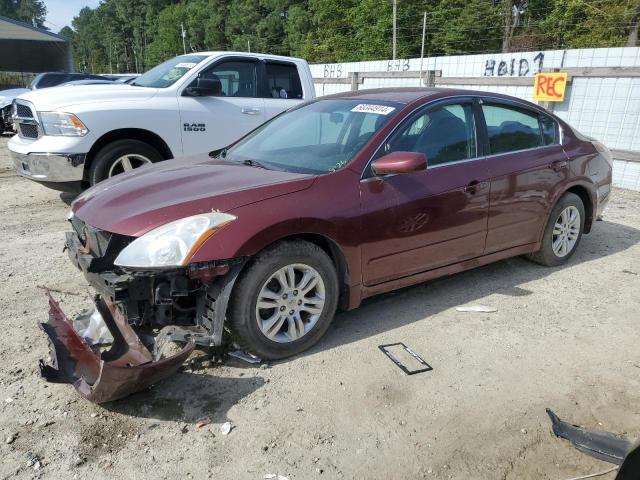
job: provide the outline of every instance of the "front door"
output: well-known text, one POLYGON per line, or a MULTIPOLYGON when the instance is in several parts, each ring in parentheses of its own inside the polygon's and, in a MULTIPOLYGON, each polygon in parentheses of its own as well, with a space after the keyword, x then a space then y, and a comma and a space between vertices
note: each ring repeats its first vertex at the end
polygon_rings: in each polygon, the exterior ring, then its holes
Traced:
POLYGON ((180 111, 183 152, 186 155, 207 152, 227 146, 263 123, 265 119, 264 100, 260 95, 257 62, 244 59, 225 59, 202 71, 198 76, 209 81, 208 84, 214 86, 214 94, 210 96, 183 96, 178 97, 180 111))
POLYGON ((491 175, 491 189, 486 254, 538 242, 545 225, 553 194, 557 185, 569 176, 567 157, 560 144, 557 124, 552 118, 537 111, 507 102, 501 102, 491 99, 484 99, 481 107, 486 126, 487 154, 486 163, 491 175))
POLYGON ((424 109, 411 116, 383 146, 376 157, 395 151, 414 151, 426 153, 428 166, 425 171, 409 174, 378 177, 369 174, 360 182, 363 216, 363 228, 369 230, 369 241, 362 246, 363 280, 366 285, 373 285, 480 256, 484 253, 489 199, 489 174, 482 158, 478 156, 476 126, 471 100, 444 104, 424 109))

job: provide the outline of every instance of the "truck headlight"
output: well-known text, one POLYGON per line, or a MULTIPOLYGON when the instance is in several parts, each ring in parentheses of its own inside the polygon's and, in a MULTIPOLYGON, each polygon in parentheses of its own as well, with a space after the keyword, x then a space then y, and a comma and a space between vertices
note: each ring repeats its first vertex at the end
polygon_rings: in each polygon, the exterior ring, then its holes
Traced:
POLYGON ((218 212, 197 215, 181 219, 156 228, 138 238, 122 250, 114 262, 117 266, 136 268, 171 267, 187 265, 198 249, 207 239, 229 223, 236 219, 234 215, 218 212))
POLYGON ((39 112, 43 130, 45 135, 56 136, 85 136, 89 131, 87 128, 75 115, 67 113, 51 112, 39 112))

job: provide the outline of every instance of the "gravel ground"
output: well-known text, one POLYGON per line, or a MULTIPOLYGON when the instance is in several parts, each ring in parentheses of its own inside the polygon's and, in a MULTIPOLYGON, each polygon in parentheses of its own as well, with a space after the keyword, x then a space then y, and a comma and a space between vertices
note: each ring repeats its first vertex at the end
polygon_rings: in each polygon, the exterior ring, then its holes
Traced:
POLYGON ((640 437, 640 352, 637 347, 640 294, 640 193, 617 190, 604 218, 583 241, 569 266, 549 269, 516 258, 369 300, 357 311, 340 314, 323 340, 307 353, 264 369, 233 362, 194 371, 187 369, 152 389, 101 407, 80 399, 69 385, 47 384, 38 377, 37 360, 47 357, 47 343, 36 322, 46 319, 46 300, 41 285, 66 292, 55 294, 70 316, 90 306, 91 291, 62 251, 68 197, 16 176, 7 157, 4 137, 0 142, 0 218, 2 230, 0 257, 0 323, 5 327, 0 355, 0 427, 2 431, 0 478, 190 478, 263 479, 266 474, 279 474, 293 479, 334 478, 382 479, 421 478, 490 480, 501 479, 561 479, 607 469, 609 465, 586 457, 552 435, 544 407, 551 407, 563 420, 640 437), (433 371, 412 376, 403 375, 376 346, 400 341, 409 345, 433 366, 433 371), (454 306, 478 303, 497 307, 496 313, 459 313, 454 306), (235 426, 229 435, 221 435, 220 425, 228 420, 235 426), (213 423, 198 429, 195 422, 206 415, 213 423))

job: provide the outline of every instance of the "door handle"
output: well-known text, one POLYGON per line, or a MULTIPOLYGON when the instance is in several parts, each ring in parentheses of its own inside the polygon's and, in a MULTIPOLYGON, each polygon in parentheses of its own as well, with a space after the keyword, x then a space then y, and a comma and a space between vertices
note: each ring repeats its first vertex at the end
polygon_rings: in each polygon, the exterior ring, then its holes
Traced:
POLYGON ((555 172, 559 172, 562 170, 567 168, 568 162, 565 160, 558 160, 549 164, 549 168, 555 171, 555 172))
POLYGON ((249 115, 257 115, 261 113, 261 110, 258 108, 248 107, 244 107, 241 109, 241 113, 249 115))
POLYGON ((482 182, 475 180, 471 182, 467 185, 467 186, 463 188, 463 191, 472 195, 475 195, 478 191, 483 189, 487 187, 488 186, 488 182, 482 182))

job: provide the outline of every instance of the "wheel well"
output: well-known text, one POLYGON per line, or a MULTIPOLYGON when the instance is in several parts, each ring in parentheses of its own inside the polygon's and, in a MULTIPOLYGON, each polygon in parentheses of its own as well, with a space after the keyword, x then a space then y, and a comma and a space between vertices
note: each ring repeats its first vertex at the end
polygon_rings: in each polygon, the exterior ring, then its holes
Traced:
POLYGON ((129 128, 114 130, 105 134, 96 141, 87 155, 87 159, 85 163, 85 174, 89 171, 92 162, 99 151, 106 145, 114 141, 127 139, 143 141, 157 150, 165 160, 170 159, 174 157, 170 149, 164 140, 156 134, 147 130, 129 128))
POLYGON ((586 217, 584 227, 584 233, 589 233, 591 229, 594 220, 593 215, 593 206, 591 198, 588 191, 585 187, 579 186, 574 186, 566 190, 579 196, 582 200, 585 211, 586 217))
POLYGON ((283 241, 302 240, 312 243, 321 248, 331 259, 336 269, 338 277, 340 293, 339 304, 339 308, 346 308, 349 297, 349 273, 347 261, 340 247, 332 240, 327 237, 320 234, 314 234, 308 233, 306 234, 296 234, 278 239, 275 243, 283 241))

